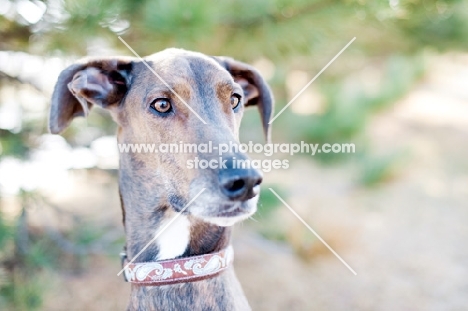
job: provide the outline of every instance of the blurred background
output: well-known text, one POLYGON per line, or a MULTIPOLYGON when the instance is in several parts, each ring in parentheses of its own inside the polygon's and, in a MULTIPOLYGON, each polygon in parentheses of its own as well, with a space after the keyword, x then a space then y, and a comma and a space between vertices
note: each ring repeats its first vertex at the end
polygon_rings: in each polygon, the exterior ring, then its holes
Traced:
MULTIPOLYGON (((227 55, 255 65, 269 82, 276 97, 277 112, 354 37, 358 38, 273 124, 273 142, 355 143, 356 154, 278 155, 290 161, 290 169, 267 172, 257 215, 235 228, 236 272, 254 310, 466 310, 468 303, 468 59, 468 1, 449 0, 330 1, 322 0, 240 0, 236 1, 128 0, 0 0, 0 310, 123 310, 126 306, 130 286, 115 274, 121 269, 118 255, 124 242, 117 185, 117 152, 114 135, 116 127, 104 110, 94 108, 87 119, 77 118, 63 136, 49 135, 46 127, 51 92, 60 70, 82 56, 132 55, 118 39, 119 35, 143 56, 172 46, 215 55, 227 55), (354 277, 266 188, 273 187, 357 273, 354 277)), ((264 141, 256 110, 246 112, 242 128, 242 141, 264 141)))

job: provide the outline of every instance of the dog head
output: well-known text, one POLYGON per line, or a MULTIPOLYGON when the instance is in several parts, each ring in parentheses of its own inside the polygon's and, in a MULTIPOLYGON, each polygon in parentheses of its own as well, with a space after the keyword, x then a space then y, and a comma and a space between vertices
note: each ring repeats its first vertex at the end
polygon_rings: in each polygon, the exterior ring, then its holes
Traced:
POLYGON ((248 160, 247 156, 236 148, 239 138, 239 129, 245 106, 256 106, 259 110, 266 139, 270 137, 269 121, 273 110, 273 99, 271 91, 264 80, 256 70, 247 64, 226 57, 210 57, 200 53, 176 49, 168 49, 142 59, 132 58, 115 58, 87 59, 70 66, 60 74, 52 98, 49 128, 52 133, 59 133, 67 127, 74 117, 86 115, 94 105, 108 110, 119 127, 117 136, 120 147, 146 144, 145 150, 128 149, 120 155, 120 187, 134 194, 149 197, 154 193, 155 197, 147 200, 155 206, 165 206, 180 212, 190 202, 185 212, 193 216, 218 225, 227 226, 250 216, 255 212, 262 177, 261 172, 237 161, 248 160), (229 146, 229 150, 220 155, 217 148, 221 145, 229 146))

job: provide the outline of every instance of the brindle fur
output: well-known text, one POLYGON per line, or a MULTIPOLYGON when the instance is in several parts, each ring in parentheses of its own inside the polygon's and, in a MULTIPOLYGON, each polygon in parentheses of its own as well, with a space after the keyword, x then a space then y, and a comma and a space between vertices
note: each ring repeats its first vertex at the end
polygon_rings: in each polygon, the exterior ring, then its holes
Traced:
MULTIPOLYGON (((119 143, 204 143, 210 140, 215 144, 238 140, 239 130, 244 106, 255 105, 259 108, 265 133, 269 137, 268 122, 272 112, 273 102, 270 90, 256 70, 245 64, 228 58, 210 57, 198 53, 175 49, 167 49, 144 59, 206 122, 205 126, 140 60, 129 58, 112 58, 84 60, 65 69, 59 77, 52 99, 49 128, 53 134, 64 130, 74 117, 85 114, 83 100, 87 102, 88 108, 97 105, 108 110, 118 126, 117 138, 119 143), (150 113, 148 109, 148 102, 159 97, 170 98, 175 110, 174 116, 164 118, 150 113), (230 105, 230 97, 233 91, 243 93, 244 101, 238 112, 233 112, 230 105)), ((209 159, 218 157, 214 154, 125 153, 120 155, 119 187, 126 238, 127 255, 130 260, 151 240, 163 221, 175 216, 201 189, 206 189, 184 213, 190 221, 190 242, 181 257, 210 253, 225 248, 230 242, 231 228, 204 221, 204 217, 215 217, 223 209, 233 205, 220 193, 217 170, 190 170, 186 168, 185 161, 196 156, 209 159)), ((251 310, 232 268, 216 277, 196 282, 154 287, 133 285, 128 310, 251 310)), ((156 243, 152 243, 138 258, 137 262, 152 261, 156 259, 159 251, 156 243)), ((248 217, 256 210, 256 197, 239 203, 248 217)), ((244 154, 231 154, 224 157, 246 158, 244 154)))

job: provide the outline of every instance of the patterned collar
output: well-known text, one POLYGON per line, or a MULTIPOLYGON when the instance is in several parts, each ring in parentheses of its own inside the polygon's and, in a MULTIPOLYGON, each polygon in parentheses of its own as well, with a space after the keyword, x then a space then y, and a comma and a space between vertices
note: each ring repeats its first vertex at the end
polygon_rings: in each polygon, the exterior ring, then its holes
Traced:
POLYGON ((125 252, 121 254, 122 262, 124 266, 124 275, 126 281, 136 285, 147 286, 157 286, 198 281, 216 276, 228 268, 233 260, 234 254, 232 246, 230 244, 228 247, 218 252, 207 254, 189 257, 151 262, 128 263, 125 252))

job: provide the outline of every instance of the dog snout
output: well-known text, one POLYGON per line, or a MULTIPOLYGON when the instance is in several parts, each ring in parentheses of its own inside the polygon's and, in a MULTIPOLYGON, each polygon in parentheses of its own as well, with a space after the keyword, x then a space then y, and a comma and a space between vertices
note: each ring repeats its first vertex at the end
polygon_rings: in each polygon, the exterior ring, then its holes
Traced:
POLYGON ((219 181, 221 190, 230 200, 235 201, 245 201, 254 197, 259 194, 259 186, 262 181, 262 175, 258 170, 254 169, 225 169, 220 171, 219 176, 219 181))

